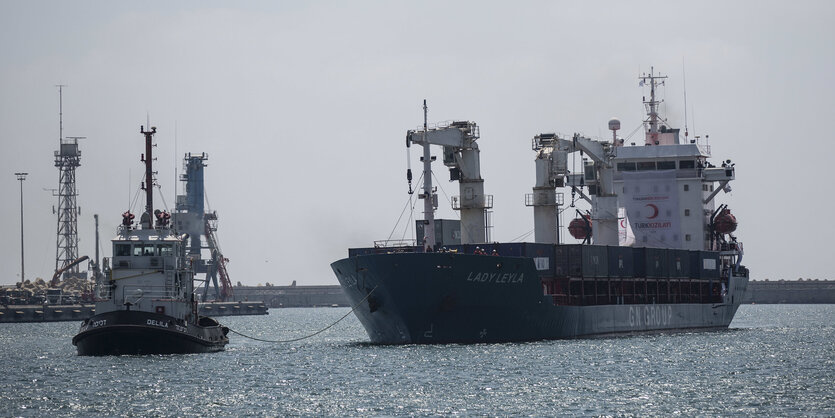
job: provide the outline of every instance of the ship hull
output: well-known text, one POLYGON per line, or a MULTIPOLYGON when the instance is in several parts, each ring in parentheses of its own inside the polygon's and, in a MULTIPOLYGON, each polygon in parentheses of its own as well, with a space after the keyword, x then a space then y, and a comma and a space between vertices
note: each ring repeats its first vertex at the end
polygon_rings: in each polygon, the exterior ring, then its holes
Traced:
POLYGON ((169 354, 199 353, 221 351, 229 341, 225 334, 229 331, 210 318, 201 318, 202 322, 209 326, 201 326, 177 320, 169 316, 139 311, 115 311, 96 315, 84 321, 79 332, 72 340, 77 349, 78 355, 87 356, 114 355, 169 354))
POLYGON ((525 257, 507 257, 444 253, 398 253, 355 256, 334 262, 332 267, 349 299, 357 307, 354 311, 373 343, 390 344, 478 343, 525 341, 571 338, 599 335, 694 329, 719 329, 728 327, 742 299, 747 277, 732 277, 730 288, 721 303, 625 304, 579 306, 556 305, 551 297, 543 294, 542 284, 532 259, 525 257))

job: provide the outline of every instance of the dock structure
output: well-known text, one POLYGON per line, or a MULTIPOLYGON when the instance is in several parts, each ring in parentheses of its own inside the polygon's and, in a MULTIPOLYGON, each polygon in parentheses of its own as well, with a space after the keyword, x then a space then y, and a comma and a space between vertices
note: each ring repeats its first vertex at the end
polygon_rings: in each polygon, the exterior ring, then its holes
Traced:
POLYGON ((198 293, 201 301, 231 301, 233 289, 226 266, 228 260, 222 253, 216 233, 218 217, 215 211, 206 211, 204 203, 205 199, 204 170, 209 156, 205 153, 186 153, 183 162, 184 172, 179 179, 185 183, 186 195, 177 195, 174 223, 176 230, 189 234, 187 250, 189 259, 193 262, 195 273, 202 275, 203 286, 202 291, 198 293), (208 295, 210 287, 213 291, 212 295, 208 295))
MULTIPOLYGON (((45 305, 16 305, 0 306, 0 323, 49 322, 82 321, 95 315, 95 305, 89 304, 61 305, 45 305)), ((252 302, 214 302, 198 303, 199 315, 216 317, 223 316, 269 315, 268 308, 263 302, 254 301, 252 302)))
POLYGON ((76 168, 80 167, 81 153, 77 140, 86 138, 81 136, 63 137, 63 116, 62 93, 64 85, 59 85, 59 149, 54 152, 55 166, 59 171, 59 188, 53 192, 58 199, 57 215, 56 258, 55 265, 56 279, 80 276, 86 278, 86 274, 80 273, 78 267, 79 254, 78 219, 80 212, 77 202, 76 168))
POLYGON ((262 286, 236 286, 234 296, 235 301, 260 301, 270 308, 307 307, 349 307, 350 303, 339 285, 296 285, 294 281, 290 286, 276 286, 272 285, 262 286))

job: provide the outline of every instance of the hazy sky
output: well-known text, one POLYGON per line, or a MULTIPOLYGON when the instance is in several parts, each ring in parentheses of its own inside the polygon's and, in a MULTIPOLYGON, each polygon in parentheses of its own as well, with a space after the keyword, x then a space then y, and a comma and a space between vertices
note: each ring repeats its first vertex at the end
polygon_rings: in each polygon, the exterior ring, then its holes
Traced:
MULTIPOLYGON (((25 182, 26 278, 51 277, 54 268, 57 220, 51 209, 58 202, 47 189, 57 188, 58 175, 53 156, 59 138, 57 84, 64 84, 64 136, 81 136, 82 166, 77 170, 80 253, 94 255, 93 213, 100 214, 103 255, 110 256, 109 241, 139 184, 143 138, 138 131, 148 115, 158 130, 157 167, 165 203, 174 205, 175 173, 185 152, 207 152, 206 187, 210 208, 219 212, 219 237, 233 283, 337 284, 328 264, 347 255, 347 247, 369 246, 373 240, 388 238, 407 200, 405 132, 422 124, 421 100, 429 99, 429 121, 472 120, 479 124, 482 171, 486 193, 494 195, 493 239, 509 240, 533 230, 532 210, 523 204, 535 181, 531 137, 545 131, 608 138, 607 120, 614 116, 621 118, 624 137, 640 125, 644 112, 637 76, 652 66, 671 77, 661 92, 672 124, 684 125, 683 74, 686 70, 690 135, 709 135, 715 161, 731 158, 738 170, 732 193, 718 195, 739 218, 738 236, 745 244, 745 261, 755 279, 832 278, 830 261, 835 222, 823 216, 833 207, 829 123, 835 119, 835 3, 826 1, 570 2, 548 1, 493 2, 487 1, 216 2, 0 1, 0 233, 0 284, 18 281, 20 267, 18 170, 31 173, 25 182)), ((438 163, 436 173, 447 195, 458 195, 458 183, 448 183, 446 170, 438 163)), ((438 217, 456 216, 444 203, 438 217)), ((411 152, 415 168, 419 152, 411 152)), ((640 131, 630 140, 641 142, 640 131)))

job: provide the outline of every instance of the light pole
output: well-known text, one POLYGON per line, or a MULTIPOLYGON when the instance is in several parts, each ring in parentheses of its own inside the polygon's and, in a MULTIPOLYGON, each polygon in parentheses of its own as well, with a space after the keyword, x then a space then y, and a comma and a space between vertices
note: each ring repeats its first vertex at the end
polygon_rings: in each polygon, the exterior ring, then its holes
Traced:
POLYGON ((28 174, 28 173, 19 172, 15 174, 20 182, 20 205, 21 209, 20 213, 21 233, 21 285, 25 282, 24 258, 24 226, 23 219, 24 221, 23 191, 23 182, 28 174))

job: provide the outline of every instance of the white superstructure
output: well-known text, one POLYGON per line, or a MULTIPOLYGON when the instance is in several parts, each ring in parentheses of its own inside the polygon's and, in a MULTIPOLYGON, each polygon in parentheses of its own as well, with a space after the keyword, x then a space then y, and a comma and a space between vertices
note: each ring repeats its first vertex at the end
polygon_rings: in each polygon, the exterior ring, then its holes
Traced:
POLYGON ((128 310, 151 312, 167 315, 188 322, 196 315, 193 293, 193 273, 184 256, 183 237, 175 235, 167 226, 150 229, 134 229, 130 224, 120 226, 118 236, 112 240, 113 246, 113 256, 109 263, 105 258, 106 273, 98 285, 96 309, 97 314, 113 311, 128 310))
POLYGON ((591 205, 592 242, 597 245, 619 246, 619 229, 629 225, 635 234, 634 246, 673 248, 696 250, 719 250, 730 232, 716 227, 718 212, 713 199, 720 190, 730 191, 729 182, 735 179, 735 165, 728 160, 715 167, 708 160, 710 156, 710 146, 680 137, 678 129, 671 129, 659 115, 655 91, 658 82, 666 77, 649 74, 640 76, 641 83, 650 85, 650 101, 645 101, 648 111, 644 144, 627 146, 616 136, 621 122, 616 119, 609 120, 609 127, 613 132, 613 141, 593 140, 576 134, 570 138, 562 138, 555 134, 540 134, 533 138, 536 161, 537 182, 532 196, 525 201, 534 208, 536 242, 554 243, 557 229, 555 187, 564 185, 591 205), (582 151, 584 158, 580 172, 569 173, 566 162, 568 154, 582 151), (618 213, 626 213, 626 218, 619 218, 618 213))
POLYGON ((105 274, 97 280, 96 315, 113 311, 137 311, 161 314, 186 322, 195 322, 197 317, 197 305, 193 295, 193 269, 190 260, 186 258, 185 240, 187 235, 178 235, 170 224, 171 215, 165 212, 153 209, 152 196, 154 182, 152 165, 153 157, 152 139, 157 130, 153 126, 150 131, 141 130, 146 140, 146 154, 142 156, 147 168, 144 186, 146 194, 146 207, 138 222, 134 224, 134 215, 126 211, 116 237, 112 240, 113 256, 111 260, 105 259, 105 274))

